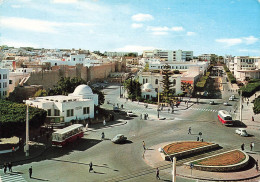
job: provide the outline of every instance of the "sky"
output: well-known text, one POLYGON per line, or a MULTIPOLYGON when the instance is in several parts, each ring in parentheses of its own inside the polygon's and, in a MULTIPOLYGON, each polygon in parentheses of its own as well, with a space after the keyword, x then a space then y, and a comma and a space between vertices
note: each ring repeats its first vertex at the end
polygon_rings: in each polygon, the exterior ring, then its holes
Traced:
POLYGON ((166 50, 180 50, 193 51, 195 56, 202 54, 207 54, 212 53, 220 55, 247 56, 260 56, 260 0, 0 0, 0 45, 5 45, 17 47, 31 46, 37 48, 55 48, 60 49, 64 48, 86 49, 92 51, 130 51, 142 53, 143 50, 161 49, 166 50))

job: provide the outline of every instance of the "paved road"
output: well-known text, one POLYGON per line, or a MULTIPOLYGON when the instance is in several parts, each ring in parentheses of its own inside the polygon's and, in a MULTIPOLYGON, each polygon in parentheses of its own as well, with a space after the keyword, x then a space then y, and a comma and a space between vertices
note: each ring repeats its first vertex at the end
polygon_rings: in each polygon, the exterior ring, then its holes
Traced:
MULTIPOLYGON (((224 106, 222 103, 232 94, 226 91, 223 92, 223 99, 215 99, 216 105, 208 105, 209 101, 201 99, 199 104, 192 105, 188 110, 183 102, 175 111, 173 115, 167 111, 160 112, 161 117, 166 117, 166 120, 157 120, 157 106, 149 105, 148 109, 141 104, 133 102, 127 102, 123 99, 118 98, 119 94, 119 86, 111 86, 105 90, 106 99, 113 103, 124 104, 125 109, 134 111, 137 117, 126 118, 127 124, 114 127, 110 127, 87 132, 79 144, 71 145, 64 148, 50 148, 42 157, 35 159, 35 162, 14 166, 14 171, 21 173, 16 176, 23 178, 28 181, 86 181, 110 181, 121 176, 129 175, 133 176, 125 181, 156 181, 155 176, 155 170, 146 164, 143 159, 143 154, 142 141, 145 141, 147 147, 169 141, 192 140, 196 140, 199 132, 202 132, 202 138, 206 141, 219 143, 222 147, 239 148, 242 143, 246 143, 246 149, 251 141, 256 142, 255 150, 260 152, 260 137, 258 132, 254 133, 254 136, 243 138, 234 133, 235 127, 224 127, 217 119, 217 111, 220 109, 234 110, 238 101, 232 101, 232 106, 224 106), (128 143, 119 145, 111 143, 110 139, 119 133, 125 134, 130 139, 128 143), (28 179, 28 168, 33 165, 33 179, 28 179), (141 120, 139 116, 148 112, 149 120, 141 120), (89 164, 92 160, 94 172, 89 173, 89 164), (106 140, 100 140, 101 136, 101 132, 105 132, 106 140), (137 175, 140 171, 149 171, 147 174, 137 175), (192 128, 192 135, 187 134, 189 126, 192 128)), ((166 181, 172 179, 169 170, 167 169, 161 171, 161 177, 166 181)), ((112 109, 112 104, 104 104, 104 108, 112 109)), ((190 180, 178 178, 178 181, 188 181, 190 180)), ((1 176, 4 173, 0 172, 1 176)))

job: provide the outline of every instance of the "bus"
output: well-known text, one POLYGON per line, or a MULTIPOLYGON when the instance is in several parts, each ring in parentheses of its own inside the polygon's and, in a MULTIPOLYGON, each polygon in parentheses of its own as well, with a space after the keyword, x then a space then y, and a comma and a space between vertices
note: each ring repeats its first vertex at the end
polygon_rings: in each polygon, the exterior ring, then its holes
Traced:
POLYGON ((84 128, 82 124, 74 124, 72 125, 67 127, 59 130, 53 133, 52 136, 52 144, 58 146, 63 146, 70 142, 72 142, 84 136, 84 133, 83 128, 84 128))
POLYGON ((233 122, 232 117, 227 111, 223 110, 219 110, 218 113, 218 118, 221 123, 222 121, 222 124, 227 125, 233 125, 233 122))

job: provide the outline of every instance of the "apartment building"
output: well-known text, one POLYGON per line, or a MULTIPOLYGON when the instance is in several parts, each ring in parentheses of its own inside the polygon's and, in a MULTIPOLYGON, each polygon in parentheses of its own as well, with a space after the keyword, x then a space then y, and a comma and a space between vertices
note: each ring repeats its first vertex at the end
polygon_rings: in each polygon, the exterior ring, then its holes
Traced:
POLYGON ((0 68, 0 99, 2 99, 6 97, 7 97, 9 89, 9 70, 7 69, 0 68))
POLYGON ((110 57, 122 57, 127 55, 131 53, 136 55, 137 56, 138 56, 138 52, 104 52, 104 55, 110 57))
POLYGON ((235 58, 234 56, 234 75, 238 81, 244 81, 250 79, 256 79, 260 78, 260 57, 241 56, 240 56, 236 56, 235 58))
POLYGON ((160 50, 156 49, 154 50, 147 50, 143 51, 143 57, 146 58, 158 58, 165 61, 169 62, 173 62, 177 61, 182 62, 189 61, 193 59, 193 51, 189 51, 175 50, 160 50))
POLYGON ((215 54, 202 54, 198 56, 199 60, 204 61, 212 61, 213 56, 214 58, 218 56, 215 54))

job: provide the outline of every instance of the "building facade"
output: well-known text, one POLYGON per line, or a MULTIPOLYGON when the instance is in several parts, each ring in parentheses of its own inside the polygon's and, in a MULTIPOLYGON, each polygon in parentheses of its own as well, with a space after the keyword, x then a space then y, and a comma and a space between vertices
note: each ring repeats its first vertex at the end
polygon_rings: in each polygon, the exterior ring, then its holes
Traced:
POLYGON ((9 69, 6 69, 0 68, 0 99, 2 99, 8 96, 9 90, 9 69))
POLYGON ((41 108, 47 111, 47 117, 48 117, 54 120, 59 119, 59 121, 69 122, 72 120, 79 119, 83 119, 94 118, 94 105, 98 105, 98 95, 93 93, 90 87, 86 85, 79 85, 74 91, 73 93, 68 95, 68 96, 59 95, 53 96, 37 97, 33 99, 26 100, 26 104, 39 108, 41 108))

